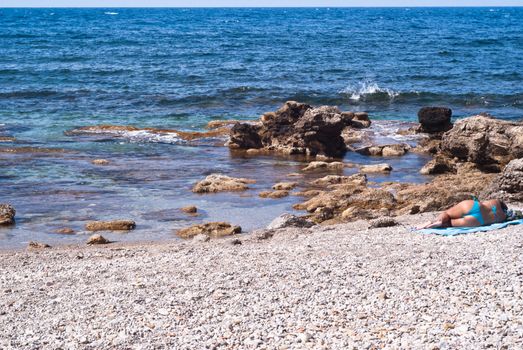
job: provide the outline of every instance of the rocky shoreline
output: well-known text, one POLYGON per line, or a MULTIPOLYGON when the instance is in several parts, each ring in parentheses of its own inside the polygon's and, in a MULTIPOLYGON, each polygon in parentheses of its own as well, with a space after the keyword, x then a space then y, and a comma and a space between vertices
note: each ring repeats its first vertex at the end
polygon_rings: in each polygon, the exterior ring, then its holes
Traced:
MULTIPOLYGON (((287 174, 289 181, 281 181, 258 193, 261 198, 275 200, 289 196, 303 197, 302 202, 292 205, 295 210, 304 211, 303 218, 317 224, 328 225, 360 220, 444 210, 455 203, 473 196, 480 198, 494 197, 514 202, 523 201, 523 162, 523 124, 496 119, 486 114, 464 118, 452 124, 452 110, 444 107, 425 107, 420 109, 418 115, 419 124, 411 128, 397 131, 398 135, 420 135, 415 145, 405 143, 383 144, 374 140, 369 128, 372 122, 366 113, 344 112, 333 106, 314 107, 303 103, 289 101, 276 111, 263 114, 259 120, 247 122, 230 120, 209 122, 209 132, 187 134, 176 130, 104 125, 83 127, 68 131, 65 135, 110 135, 121 137, 127 132, 147 132, 159 136, 176 135, 187 140, 229 134, 227 145, 233 153, 241 153, 251 156, 296 156, 308 161, 299 172, 287 174), (355 152, 369 159, 381 159, 400 158, 411 152, 430 154, 433 159, 419 170, 420 174, 433 176, 432 180, 424 184, 414 184, 402 182, 384 182, 377 184, 369 181, 366 175, 376 173, 387 174, 395 170, 386 162, 361 165, 344 162, 342 158, 347 152, 355 152), (346 168, 351 168, 352 175, 343 174, 346 168), (305 174, 316 174, 312 180, 305 174)), ((203 196, 220 192, 242 192, 250 189, 257 180, 218 173, 213 173, 193 185, 192 192, 203 196)), ((190 227, 179 230, 179 237, 188 238, 202 234, 215 237, 240 233, 242 228, 232 223, 218 222, 199 222, 190 227)), ((109 222, 102 219, 85 223, 85 231, 132 230, 137 226, 132 217, 109 222)), ((15 223, 15 209, 6 203, 0 207, 0 225, 11 225, 15 223)), ((96 159, 91 162, 97 166, 108 166, 110 162, 103 159, 96 159)), ((55 231, 61 234, 71 234, 75 231, 67 227, 55 231)), ((106 240, 93 239, 88 242, 108 242, 106 240)), ((194 212, 186 215, 199 216, 194 206, 194 212)))
POLYGON ((143 349, 152 347, 238 349, 304 349, 416 348, 439 349, 470 348, 518 348, 522 346, 523 332, 520 315, 523 304, 523 292, 520 276, 523 265, 521 254, 523 231, 513 227, 493 232, 454 237, 428 236, 409 231, 409 226, 434 214, 398 216, 399 226, 369 229, 369 223, 362 220, 340 225, 262 230, 242 237, 239 243, 234 237, 208 241, 162 242, 69 247, 20 251, 0 251, 0 258, 3 268, 0 274, 0 347, 8 349, 61 348, 88 349, 96 348, 143 349))

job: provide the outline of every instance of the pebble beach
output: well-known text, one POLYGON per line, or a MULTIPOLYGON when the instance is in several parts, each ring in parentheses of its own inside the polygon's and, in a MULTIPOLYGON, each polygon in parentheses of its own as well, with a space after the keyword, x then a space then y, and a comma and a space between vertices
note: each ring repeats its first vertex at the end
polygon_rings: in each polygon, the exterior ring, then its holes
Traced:
POLYGON ((65 246, 48 249, 2 251, 0 279, 0 347, 4 349, 160 349, 363 349, 465 349, 480 348, 513 349, 523 346, 523 296, 521 272, 523 268, 523 230, 517 226, 491 232, 449 237, 419 234, 411 231, 410 227, 435 215, 429 214, 398 217, 399 226, 373 229, 363 220, 348 224, 257 231, 228 238, 208 241, 121 243, 99 246, 65 246))

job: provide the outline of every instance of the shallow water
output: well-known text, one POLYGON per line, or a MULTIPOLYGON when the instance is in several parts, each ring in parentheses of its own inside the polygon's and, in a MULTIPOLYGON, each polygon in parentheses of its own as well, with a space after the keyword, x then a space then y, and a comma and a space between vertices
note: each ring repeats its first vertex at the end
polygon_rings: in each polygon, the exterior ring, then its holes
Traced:
MULTIPOLYGON (((0 202, 10 202, 18 209, 16 227, 0 229, 0 246, 21 246, 32 239, 53 243, 84 241, 85 235, 53 235, 54 229, 68 226, 80 232, 87 219, 134 218, 139 228, 132 233, 108 235, 115 240, 157 239, 171 237, 177 228, 206 220, 225 220, 242 225, 245 231, 264 226, 281 212, 288 211, 299 198, 261 199, 256 195, 305 165, 301 160, 272 157, 239 157, 231 155, 220 138, 187 142, 173 135, 154 135, 140 131, 117 136, 69 135, 64 132, 82 126, 106 124, 185 130, 202 130, 208 121, 219 119, 253 119, 291 99, 314 104, 337 104, 344 110, 369 111, 376 140, 381 143, 413 141, 390 137, 398 127, 413 119, 421 106, 435 104, 451 106, 457 118, 484 111, 509 119, 521 118, 523 107, 523 8, 429 9, 402 9, 0 9, 0 136, 15 137, 17 142, 0 142, 0 202), (194 195, 189 191, 193 183, 214 172, 257 179, 257 184, 243 194, 194 195), (193 203, 203 212, 196 218, 182 214, 176 209, 193 203), (45 152, 10 153, 5 149, 15 147, 47 148, 45 152), (110 166, 94 166, 90 162, 98 157, 112 161, 110 166)), ((426 181, 417 172, 428 158, 412 154, 396 159, 371 158, 348 152, 345 161, 358 163, 389 162, 395 167, 391 175, 371 177, 375 181, 399 180, 413 182, 426 181)))

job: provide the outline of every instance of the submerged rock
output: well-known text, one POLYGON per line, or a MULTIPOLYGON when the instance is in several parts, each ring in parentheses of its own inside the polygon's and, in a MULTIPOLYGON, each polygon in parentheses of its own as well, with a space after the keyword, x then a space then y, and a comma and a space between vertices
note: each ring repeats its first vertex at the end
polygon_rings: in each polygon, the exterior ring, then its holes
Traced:
POLYGON ((196 206, 186 206, 179 209, 183 212, 189 214, 196 214, 198 210, 196 206))
POLYGON ((236 234, 241 233, 241 226, 234 226, 229 223, 225 222, 211 222, 202 224, 194 225, 187 228, 178 230, 176 234, 182 238, 190 238, 197 235, 202 234, 215 238, 218 237, 222 237, 236 234))
POLYGON ((109 165, 110 163, 110 161, 105 159, 95 159, 90 162, 94 165, 98 165, 102 166, 109 165))
POLYGON ((445 107, 422 107, 418 112, 418 119, 421 126, 421 130, 419 131, 430 133, 442 132, 450 130, 452 127, 451 119, 452 115, 452 109, 445 107))
POLYGON ((325 106, 314 108, 309 105, 288 100, 278 111, 264 114, 260 119, 260 124, 237 124, 231 129, 229 147, 235 149, 257 149, 261 148, 286 154, 303 154, 313 156, 322 155, 330 157, 341 157, 347 150, 341 133, 346 126, 351 124, 355 116, 344 115, 337 107, 325 106))
POLYGON ((263 191, 259 193, 259 196, 262 198, 278 199, 281 198, 286 197, 289 195, 289 191, 285 190, 276 190, 274 191, 263 191))
POLYGON ((251 179, 241 178, 235 178, 224 175, 218 174, 211 174, 201 181, 194 185, 192 191, 195 193, 211 193, 233 191, 244 191, 249 189, 248 184, 253 184, 257 182, 251 179))
POLYGON ((332 162, 318 161, 315 161, 311 162, 304 168, 301 170, 303 171, 324 170, 341 170, 344 168, 344 164, 341 162, 332 162))
POLYGON ((360 167, 360 171, 363 173, 387 173, 391 171, 392 171, 392 166, 388 164, 384 163, 380 164, 364 165, 360 167))
POLYGON ((132 230, 136 227, 136 223, 132 220, 115 220, 111 221, 92 221, 85 224, 85 229, 88 231, 125 231, 132 230))
POLYGON ((275 184, 272 188, 272 189, 277 190, 284 190, 288 191, 294 189, 297 185, 297 183, 295 182, 282 182, 275 184))
POLYGON ((315 223, 308 220, 304 218, 286 213, 284 213, 278 217, 273 220, 267 227, 268 230, 280 229, 281 228, 292 227, 309 228, 315 225, 315 223))
POLYGON ((523 202, 523 158, 510 161, 501 174, 497 176, 489 187, 482 193, 481 197, 486 199, 491 198, 496 198, 513 201, 523 202))
POLYGON ((54 231, 57 234, 65 234, 69 235, 71 234, 75 234, 75 232, 72 228, 66 227, 65 228, 61 228, 54 231))
POLYGON ((0 225, 9 225, 14 224, 15 220, 16 211, 15 209, 12 205, 8 204, 0 204, 0 225))
POLYGON ((93 234, 95 235, 91 235, 86 243, 89 245, 107 244, 111 242, 99 234, 93 234))
POLYGON ((496 119, 490 116, 483 115, 479 115, 459 120, 452 129, 444 134, 442 138, 441 151, 451 157, 455 157, 462 161, 473 162, 485 168, 489 168, 493 170, 498 170, 513 159, 523 158, 523 123, 517 123, 496 119))

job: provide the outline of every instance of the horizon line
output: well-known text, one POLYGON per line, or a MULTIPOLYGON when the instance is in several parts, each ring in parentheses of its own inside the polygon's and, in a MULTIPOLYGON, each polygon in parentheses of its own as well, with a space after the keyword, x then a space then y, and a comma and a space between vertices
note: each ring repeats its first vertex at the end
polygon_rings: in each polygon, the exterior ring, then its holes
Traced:
POLYGON ((329 6, 319 5, 321 6, 0 6, 0 9, 290 9, 313 8, 325 8, 336 9, 351 8, 355 9, 362 8, 523 8, 523 5, 498 5, 490 6, 486 5, 476 6, 457 5, 437 6, 423 6, 425 5, 408 6, 329 6))

